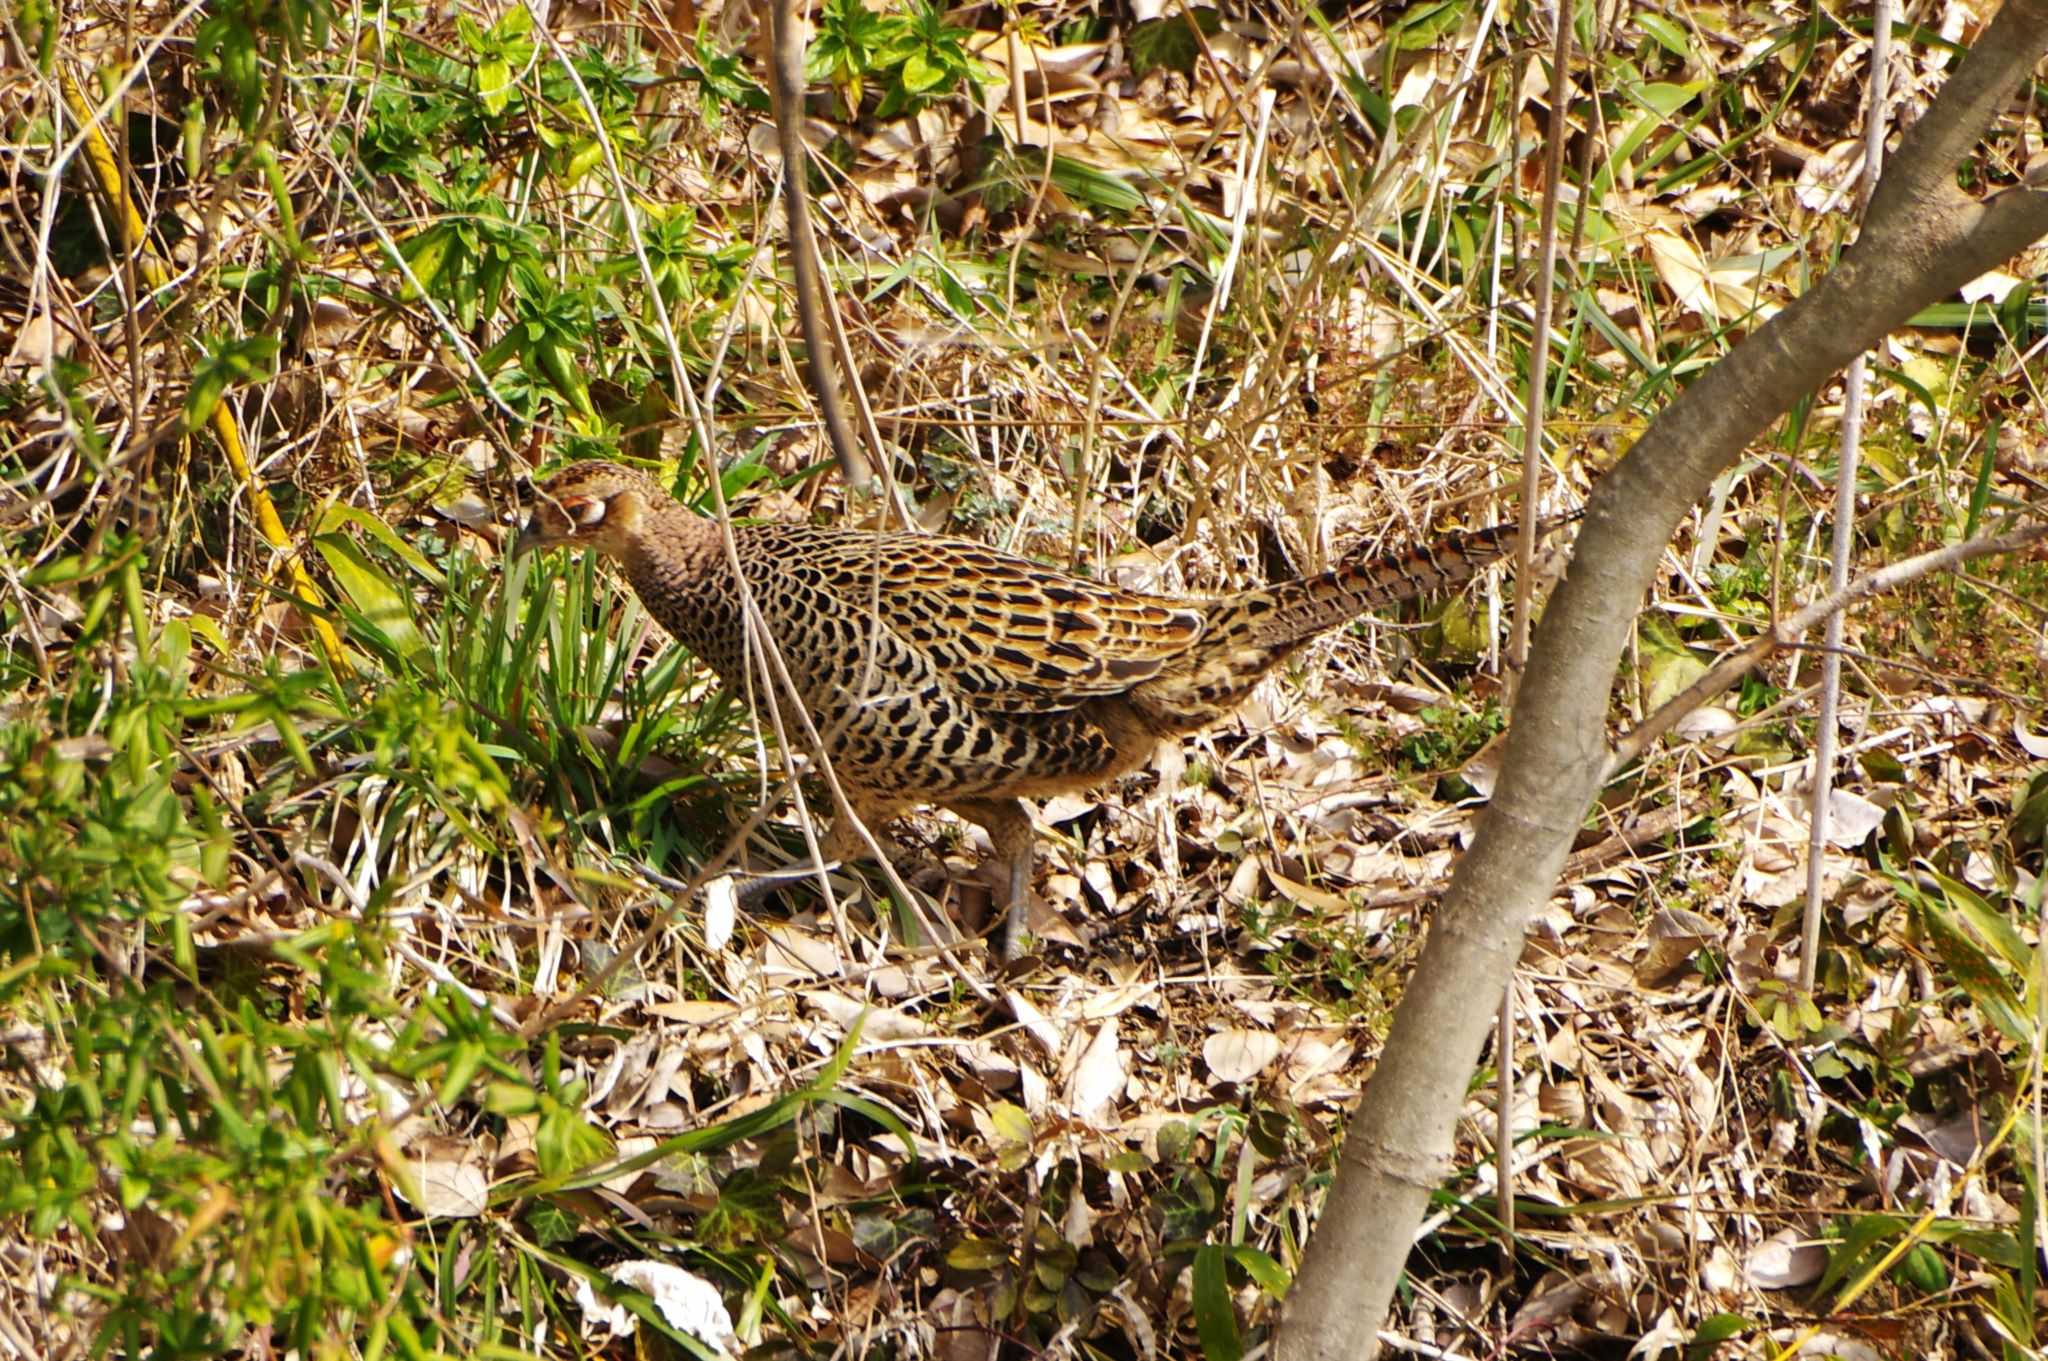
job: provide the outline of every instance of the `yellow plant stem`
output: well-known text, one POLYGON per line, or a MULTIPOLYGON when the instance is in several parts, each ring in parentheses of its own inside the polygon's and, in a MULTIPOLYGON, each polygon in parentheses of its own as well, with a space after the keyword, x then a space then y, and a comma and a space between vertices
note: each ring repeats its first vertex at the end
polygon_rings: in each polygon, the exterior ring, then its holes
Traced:
MULTIPOLYGON (((337 674, 346 676, 354 672, 342 643, 324 614, 325 602, 307 571, 267 491, 249 463, 229 404, 223 400, 215 406, 211 422, 233 472, 247 488, 257 528, 265 541, 282 555, 293 593, 306 607, 325 659, 337 674)), ((114 155, 79 84, 68 71, 60 71, 64 99, 81 125, 84 151, 123 235, 123 246, 135 260, 145 282, 155 292, 167 288, 170 279, 161 264, 147 253, 145 229, 114 155)))

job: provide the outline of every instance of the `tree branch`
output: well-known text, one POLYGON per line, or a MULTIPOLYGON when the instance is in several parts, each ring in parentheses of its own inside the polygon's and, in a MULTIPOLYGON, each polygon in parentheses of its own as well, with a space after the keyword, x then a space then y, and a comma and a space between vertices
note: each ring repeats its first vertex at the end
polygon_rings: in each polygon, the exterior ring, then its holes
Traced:
POLYGON ((1770 423, 1891 329, 2048 231, 2048 195, 2017 189, 1976 205, 1955 188, 1956 169, 2048 45, 2048 0, 2007 0, 1893 157, 1859 236, 1835 269, 1681 393, 1593 491, 1570 568, 1544 614, 1514 711, 1498 785, 1448 891, 1346 1143, 1338 1173, 1286 1308, 1275 1348, 1280 1361, 1356 1361, 1371 1354, 1428 1193, 1399 1170, 1448 1162, 1470 1072, 1531 918, 1553 889, 1571 842, 1610 765, 1604 736, 1617 664, 1641 600, 1678 522, 1770 423))
POLYGON ((773 113, 783 165, 784 195, 797 313, 812 384, 833 453, 848 489, 863 495, 871 489, 872 471, 851 424, 833 361, 834 341, 826 320, 827 303, 809 207, 807 182, 808 150, 803 138, 805 85, 803 41, 796 0, 769 0, 773 113))
POLYGON ((1782 619, 1745 646, 1725 656, 1613 746, 1606 778, 1637 758, 1685 716, 1716 695, 1728 689, 1779 652, 1792 648, 1813 627, 1866 599, 1974 559, 2011 552, 2048 537, 2048 521, 2002 535, 1985 536, 1918 555, 1867 573, 1782 619))

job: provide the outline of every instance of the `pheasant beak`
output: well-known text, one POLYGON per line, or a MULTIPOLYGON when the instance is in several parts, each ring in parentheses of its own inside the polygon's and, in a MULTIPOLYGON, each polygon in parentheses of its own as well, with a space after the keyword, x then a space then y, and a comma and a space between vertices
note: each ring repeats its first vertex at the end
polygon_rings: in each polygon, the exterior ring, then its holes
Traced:
POLYGON ((541 514, 536 510, 528 515, 512 547, 512 556, 516 558, 546 546, 541 514))

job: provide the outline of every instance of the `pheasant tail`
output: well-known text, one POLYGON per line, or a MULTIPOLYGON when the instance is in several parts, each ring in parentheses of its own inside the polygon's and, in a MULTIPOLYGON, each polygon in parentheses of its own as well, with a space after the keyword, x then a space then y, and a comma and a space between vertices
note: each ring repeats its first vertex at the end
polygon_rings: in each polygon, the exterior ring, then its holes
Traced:
MULTIPOLYGON (((1376 557, 1351 559, 1330 571, 1238 597, 1239 602, 1262 594, 1273 598, 1273 608, 1243 622, 1261 643, 1295 646, 1369 611, 1457 589, 1514 551, 1518 525, 1502 524, 1471 532, 1449 535, 1435 542, 1376 557)), ((1539 527, 1539 539, 1564 521, 1550 520, 1539 527)))
MULTIPOLYGON (((1519 526, 1507 524, 1445 537, 1435 543, 1377 557, 1356 557, 1325 573, 1254 590, 1213 603, 1201 638, 1167 673, 1134 689, 1130 698, 1161 732, 1189 731, 1220 719, 1244 699, 1271 668, 1316 636, 1369 611, 1458 588, 1512 552, 1519 526)), ((1540 538, 1575 516, 1549 520, 1539 527, 1540 538)))

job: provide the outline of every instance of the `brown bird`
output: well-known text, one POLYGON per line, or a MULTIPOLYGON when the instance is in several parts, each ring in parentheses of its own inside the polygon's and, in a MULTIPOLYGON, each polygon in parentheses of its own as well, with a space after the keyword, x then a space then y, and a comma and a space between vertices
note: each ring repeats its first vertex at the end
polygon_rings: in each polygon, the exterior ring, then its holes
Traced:
MULTIPOLYGON (((1456 587, 1505 555, 1515 533, 1509 525, 1456 536, 1397 555, 1350 560, 1328 572, 1213 599, 1176 599, 1139 593, 1062 573, 978 543, 948 538, 772 523, 733 526, 739 564, 850 803, 870 828, 921 804, 936 804, 984 827, 1008 867, 1004 952, 1014 957, 1021 943, 1035 837, 1025 800, 1093 788, 1145 763, 1160 739, 1190 733, 1227 716, 1271 668, 1319 634, 1368 610, 1456 587)), ((562 545, 592 548, 620 563, 644 605, 669 632, 732 687, 748 684, 740 595, 717 523, 681 505, 648 476, 613 463, 573 464, 539 487, 516 552, 562 545)), ((859 844, 841 817, 826 842, 831 855, 850 854, 859 844)))

